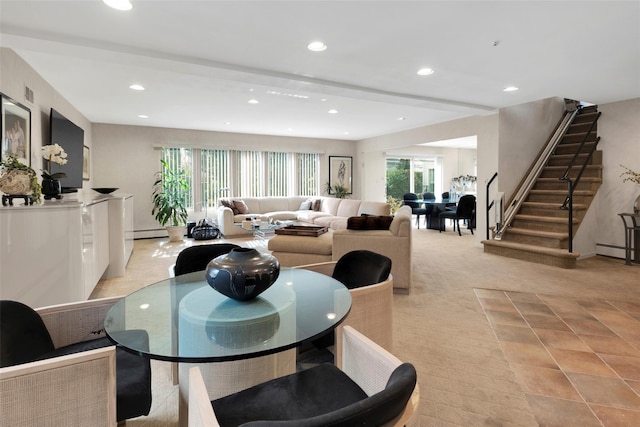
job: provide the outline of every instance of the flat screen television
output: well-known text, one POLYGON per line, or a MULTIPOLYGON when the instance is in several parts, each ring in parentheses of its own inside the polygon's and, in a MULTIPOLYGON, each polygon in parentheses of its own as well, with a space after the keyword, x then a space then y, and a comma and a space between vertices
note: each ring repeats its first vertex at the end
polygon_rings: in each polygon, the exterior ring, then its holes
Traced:
MULTIPOLYGON (((63 194, 66 193, 76 192, 83 184, 83 160, 84 130, 69 120, 64 116, 51 107, 50 120, 50 144, 58 143, 66 152, 68 161, 65 165, 51 164, 51 173, 62 172, 66 174, 66 177, 60 179, 63 194)), ((48 162, 45 161, 45 167, 48 162)))

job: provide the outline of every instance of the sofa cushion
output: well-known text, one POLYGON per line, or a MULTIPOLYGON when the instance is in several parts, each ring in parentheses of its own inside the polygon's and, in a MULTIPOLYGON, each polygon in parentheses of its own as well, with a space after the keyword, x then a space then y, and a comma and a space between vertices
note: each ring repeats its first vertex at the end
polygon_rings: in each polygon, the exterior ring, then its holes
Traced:
POLYGON ((385 216, 368 215, 364 216, 359 216, 349 217, 347 224, 347 229, 358 230, 388 230, 393 220, 393 216, 385 216))
POLYGON ((277 211, 275 212, 269 212, 265 213, 265 215, 274 220, 296 220, 297 218, 297 212, 293 211, 277 211))
POLYGON ((336 212, 335 216, 349 218, 347 217, 355 216, 359 215, 359 211, 362 201, 359 200, 343 199, 340 203, 336 212))
POLYGON ((228 199, 220 199, 220 204, 223 206, 231 209, 234 215, 238 215, 240 213, 239 212, 235 205, 233 201, 228 199))
POLYGON ((314 211, 321 211, 322 205, 322 199, 316 199, 312 200, 312 205, 311 209, 314 211))
POLYGON ((233 205, 234 205, 236 209, 238 214, 246 214, 250 213, 249 209, 245 202, 242 200, 233 200, 233 205))
MULTIPOLYGON (((327 227, 332 228, 331 225, 334 222, 340 219, 342 219, 341 218, 329 215, 325 216, 321 216, 314 218, 313 222, 315 225, 327 227)), ((346 218, 342 218, 345 219, 346 221, 346 218)))
POLYGON ((307 200, 303 202, 300 205, 298 210, 310 210, 312 206, 313 201, 311 200, 307 200))
POLYGON ((391 212, 390 211, 390 205, 387 203, 368 201, 362 201, 359 206, 357 215, 367 214, 372 215, 385 216, 389 216, 391 212))
POLYGON ((331 215, 325 212, 319 212, 311 210, 312 211, 299 211, 295 214, 297 214, 296 218, 300 221, 311 223, 315 223, 315 219, 322 217, 330 217, 331 215))
POLYGON ((302 254, 307 254, 332 255, 333 232, 329 231, 316 237, 312 236, 281 235, 276 235, 268 241, 268 249, 273 252, 288 252, 302 254))

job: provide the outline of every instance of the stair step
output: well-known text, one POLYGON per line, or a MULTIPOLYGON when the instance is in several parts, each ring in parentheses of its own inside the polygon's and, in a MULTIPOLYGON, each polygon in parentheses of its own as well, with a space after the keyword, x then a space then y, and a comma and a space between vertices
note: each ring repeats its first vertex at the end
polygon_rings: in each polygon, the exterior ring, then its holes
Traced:
POLYGON ((595 142, 597 138, 597 135, 594 129, 589 135, 586 131, 584 132, 567 133, 561 138, 560 144, 571 143, 581 143, 586 140, 588 142, 595 142))
MULTIPOLYGON (((561 190, 536 189, 530 191, 525 201, 536 202, 543 202, 563 204, 568 194, 567 189, 561 190)), ((574 190, 573 195, 573 199, 574 203, 580 203, 585 204, 588 200, 594 196, 595 192, 590 190, 574 190)))
MULTIPOLYGON (((565 166, 565 168, 570 165, 572 161, 574 161, 575 154, 554 154, 549 158, 548 165, 551 166, 565 166)), ((577 165, 580 167, 587 161, 588 154, 584 153, 580 153, 575 160, 577 165)), ((593 162, 593 158, 588 161, 593 162)))
POLYGON ((497 255, 553 266, 570 269, 576 267, 576 261, 580 254, 576 253, 570 253, 566 250, 539 247, 522 243, 490 240, 483 240, 484 252, 497 255))
MULTIPOLYGON (((544 167, 540 177, 547 178, 560 178, 565 172, 568 166, 556 165, 549 165, 544 167)), ((589 177, 602 177, 602 165, 596 164, 590 164, 586 166, 582 178, 589 177)), ((569 177, 574 178, 576 177, 580 170, 580 167, 576 166, 572 166, 569 171, 569 177)))
POLYGON ((510 227, 502 234, 502 241, 521 243, 547 248, 564 249, 568 248, 568 232, 557 232, 536 230, 516 227, 510 227))
POLYGON ((588 142, 583 145, 581 143, 567 142, 560 142, 556 147, 554 154, 559 155, 565 154, 569 154, 573 155, 579 150, 583 153, 587 153, 593 150, 595 142, 588 142))
MULTIPOLYGON (((568 228, 568 217, 539 216, 537 215, 532 215, 516 214, 512 223, 512 227, 524 229, 537 230, 549 232, 566 233, 568 228)), ((574 229, 580 224, 580 220, 574 217, 573 219, 574 229)))
MULTIPOLYGON (((567 191, 567 182, 556 178, 538 178, 534 186, 533 190, 562 190, 567 191)), ((598 177, 581 177, 580 182, 574 187, 574 191, 583 190, 597 191, 597 190, 602 182, 602 179, 598 177)))
MULTIPOLYGON (((548 217, 553 217, 568 218, 568 210, 561 209, 561 203, 534 202, 524 201, 520 209, 519 214, 532 215, 548 217)), ((583 215, 586 211, 586 205, 579 203, 574 203, 574 216, 583 215)))

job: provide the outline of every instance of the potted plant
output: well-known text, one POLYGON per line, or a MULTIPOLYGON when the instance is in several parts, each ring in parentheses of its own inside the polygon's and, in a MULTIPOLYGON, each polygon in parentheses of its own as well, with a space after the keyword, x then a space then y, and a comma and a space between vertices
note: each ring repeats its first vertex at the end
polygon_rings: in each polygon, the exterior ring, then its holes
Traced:
POLYGON ((51 167, 53 163, 63 166, 67 163, 67 154, 63 148, 57 143, 41 147, 43 157, 47 162, 47 170, 43 169, 42 178, 42 191, 45 196, 45 200, 49 200, 53 198, 58 199, 62 198, 61 191, 60 179, 67 177, 64 172, 51 173, 51 167))
POLYGON ((171 241, 182 241, 186 231, 187 210, 185 205, 186 203, 186 195, 189 190, 189 183, 186 177, 186 172, 182 170, 175 171, 171 169, 166 161, 161 160, 162 170, 156 174, 156 180, 153 185, 153 205, 152 214, 161 225, 166 227, 171 241))
POLYGON ((332 186, 330 182, 327 182, 325 186, 325 192, 329 194, 332 194, 337 198, 343 199, 347 197, 348 192, 347 188, 343 185, 337 183, 332 186))
POLYGON ((18 195, 19 196, 29 196, 32 202, 41 203, 41 185, 38 183, 37 174, 34 169, 22 163, 14 156, 10 155, 6 160, 0 163, 0 191, 10 196, 18 195))

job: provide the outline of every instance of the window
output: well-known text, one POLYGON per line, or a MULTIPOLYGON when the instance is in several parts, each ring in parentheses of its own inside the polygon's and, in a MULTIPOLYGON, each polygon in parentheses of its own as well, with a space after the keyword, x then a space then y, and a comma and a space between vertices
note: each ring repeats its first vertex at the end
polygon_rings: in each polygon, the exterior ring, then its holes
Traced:
POLYGON ((189 171, 190 192, 187 196, 189 208, 197 211, 216 206, 218 198, 228 197, 232 195, 242 197, 279 196, 306 195, 310 196, 317 195, 320 190, 318 179, 320 154, 206 149, 176 148, 162 148, 162 158, 173 168, 189 171))
POLYGON ((425 192, 434 192, 435 184, 435 166, 433 160, 419 159, 409 159, 387 158, 386 163, 386 191, 387 199, 391 198, 397 200, 402 200, 404 193, 411 192, 421 195, 425 192))

